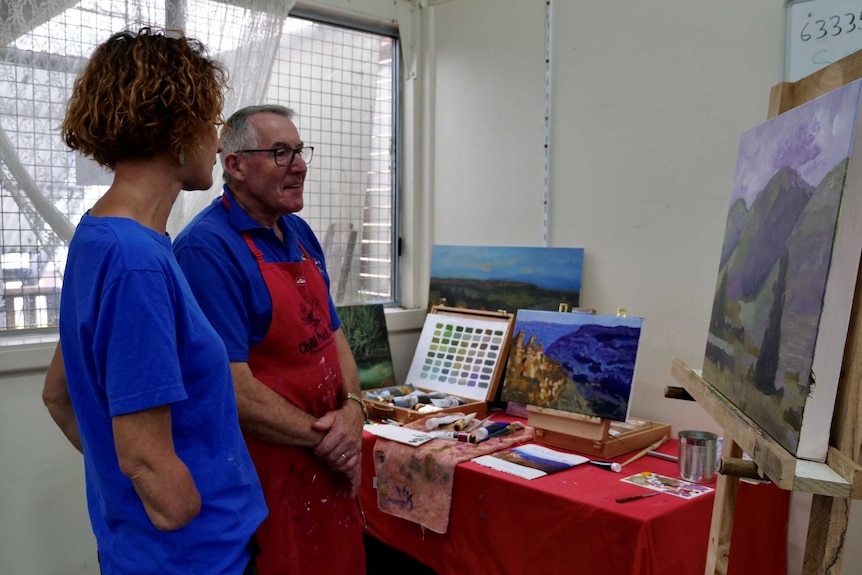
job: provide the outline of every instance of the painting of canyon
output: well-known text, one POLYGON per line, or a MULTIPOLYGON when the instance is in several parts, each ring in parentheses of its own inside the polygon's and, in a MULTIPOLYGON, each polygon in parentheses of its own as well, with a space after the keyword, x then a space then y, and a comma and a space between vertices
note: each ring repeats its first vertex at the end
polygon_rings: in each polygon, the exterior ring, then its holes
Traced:
POLYGON ((593 315, 584 313, 566 313, 535 310, 518 310, 506 369, 501 398, 505 401, 534 405, 618 421, 626 421, 628 414, 642 323, 642 318, 593 315))

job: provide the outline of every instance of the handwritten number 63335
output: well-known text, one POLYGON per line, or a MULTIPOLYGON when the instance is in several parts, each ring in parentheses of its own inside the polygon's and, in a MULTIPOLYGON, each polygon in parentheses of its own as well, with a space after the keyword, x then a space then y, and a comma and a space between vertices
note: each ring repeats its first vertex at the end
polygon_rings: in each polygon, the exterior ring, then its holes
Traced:
POLYGON ((805 41, 821 39, 829 35, 835 37, 840 35, 862 30, 862 11, 858 16, 854 13, 847 13, 842 16, 834 15, 830 16, 825 19, 818 19, 811 22, 807 22, 802 28, 800 35, 800 40, 805 41))

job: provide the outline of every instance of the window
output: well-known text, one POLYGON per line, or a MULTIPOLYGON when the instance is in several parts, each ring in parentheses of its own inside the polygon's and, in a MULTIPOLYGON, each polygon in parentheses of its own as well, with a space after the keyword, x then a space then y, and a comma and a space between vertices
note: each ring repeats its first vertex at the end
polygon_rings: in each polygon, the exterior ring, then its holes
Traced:
MULTIPOLYGON (((387 303, 395 301, 396 233, 396 145, 398 86, 398 42, 394 31, 351 28, 349 22, 327 22, 280 13, 289 4, 260 0, 227 3, 202 0, 83 0, 77 3, 66 0, 7 0, 0 8, 0 239, 0 331, 56 326, 66 249, 79 218, 110 185, 111 176, 93 163, 69 151, 57 134, 74 79, 91 51, 112 32, 147 24, 181 28, 204 43, 212 54, 230 69, 232 89, 226 100, 226 114, 244 105, 266 101, 283 104, 297 111, 297 125, 305 142, 316 147, 306 184, 306 208, 300 213, 312 226, 324 246, 336 304, 387 303)), ((168 229, 174 234, 220 191, 221 171, 219 167, 211 194, 181 194, 168 229)))
POLYGON ((394 146, 397 43, 393 36, 347 28, 290 16, 281 37, 273 68, 266 100, 291 107, 298 113, 297 126, 304 141, 315 146, 314 158, 306 180, 304 216, 324 244, 331 281, 332 295, 338 305, 393 302, 393 298, 395 154, 394 146))

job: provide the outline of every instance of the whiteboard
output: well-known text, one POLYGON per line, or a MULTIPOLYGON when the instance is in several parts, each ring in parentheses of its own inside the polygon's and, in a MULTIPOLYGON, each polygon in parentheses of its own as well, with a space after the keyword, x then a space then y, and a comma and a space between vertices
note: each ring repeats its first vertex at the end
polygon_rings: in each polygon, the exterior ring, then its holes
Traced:
POLYGON ((862 0, 790 0, 785 6, 785 59, 784 80, 790 82, 795 81, 862 48, 862 0))

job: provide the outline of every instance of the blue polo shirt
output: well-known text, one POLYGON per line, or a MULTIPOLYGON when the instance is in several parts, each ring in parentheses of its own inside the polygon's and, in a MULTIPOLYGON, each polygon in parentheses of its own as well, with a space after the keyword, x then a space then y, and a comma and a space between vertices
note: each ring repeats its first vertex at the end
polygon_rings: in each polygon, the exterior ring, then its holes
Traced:
MULTIPOLYGON (((247 362, 249 350, 263 340, 269 330, 272 314, 272 300, 255 259, 242 236, 242 232, 249 232, 256 246, 262 253, 266 262, 300 262, 304 256, 299 243, 316 263, 329 289, 330 281, 325 266, 323 250, 309 225, 297 215, 291 214, 280 217, 277 222, 285 239, 283 244, 271 229, 262 226, 253 220, 234 199, 228 187, 224 185, 224 195, 230 210, 220 196, 194 218, 177 236, 174 242, 175 255, 202 309, 225 343, 230 361, 247 362)), ((333 332, 342 324, 331 297, 328 299, 333 332)))
POLYGON ((60 337, 68 386, 82 440, 89 512, 104 575, 196 575, 241 574, 250 556, 246 545, 267 513, 260 485, 240 431, 232 379, 224 346, 197 304, 174 258, 169 238, 128 218, 83 216, 69 247, 60 306, 60 337), (112 417, 170 404, 174 451, 189 469, 201 497, 201 513, 178 531, 159 531, 152 525, 130 479, 120 471, 113 436, 112 417))

